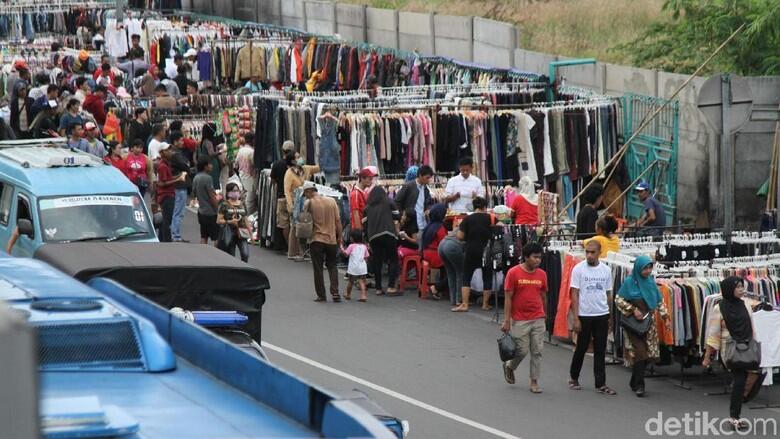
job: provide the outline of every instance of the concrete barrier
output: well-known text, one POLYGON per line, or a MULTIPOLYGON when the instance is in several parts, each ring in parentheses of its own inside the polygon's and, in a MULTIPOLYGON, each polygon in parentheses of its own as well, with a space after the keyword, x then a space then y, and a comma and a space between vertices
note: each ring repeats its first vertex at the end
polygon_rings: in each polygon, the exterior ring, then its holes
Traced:
POLYGON ((336 33, 336 6, 333 2, 322 0, 306 0, 304 3, 304 12, 306 27, 307 32, 324 35, 332 35, 336 33))
POLYGON ((514 25, 493 20, 486 19, 478 17, 474 17, 473 22, 473 59, 475 62, 503 68, 508 68, 514 66, 514 54, 517 47, 517 29, 514 25))
POLYGON ((417 50, 424 55, 435 55, 435 46, 433 30, 433 14, 426 13, 404 12, 398 12, 398 34, 399 48, 407 51, 417 50))
POLYGON ((366 8, 366 16, 367 40, 369 43, 384 47, 395 48, 399 48, 398 33, 399 19, 397 10, 370 8, 366 8))
POLYGON ((338 4, 336 11, 336 31, 344 40, 351 41, 356 41, 360 42, 367 41, 367 28, 366 7, 361 5, 338 4))
POLYGON ((213 10, 212 14, 217 15, 228 17, 235 17, 234 6, 236 0, 212 0, 214 10, 213 10))
POLYGON ((655 71, 646 69, 628 67, 611 64, 606 64, 606 94, 621 95, 630 90, 635 93, 652 96, 657 96, 656 92, 657 88, 657 75, 655 71))
MULTIPOLYGON (((598 93, 606 93, 606 64, 599 63, 589 64, 566 66, 558 68, 556 72, 558 78, 563 78, 565 85, 575 86, 587 88, 598 93)), ((559 61, 573 59, 566 57, 559 57, 559 61)), ((549 67, 545 73, 549 76, 549 67)))
POLYGON ((465 61, 473 61, 473 17, 467 16, 456 16, 434 15, 434 26, 435 54, 439 56, 443 56, 465 61))
POLYGON ((233 0, 233 9, 234 13, 233 16, 235 19, 249 21, 258 21, 257 13, 258 7, 258 0, 233 0))
POLYGON ((281 25, 282 21, 282 4, 284 0, 256 0, 257 5, 256 18, 256 22, 281 25))
MULTIPOLYGON (((191 0, 192 8, 194 12, 206 14, 213 14, 214 12, 213 4, 213 0, 191 0)), ((228 15, 219 14, 219 15, 228 16, 228 15)))
POLYGON ((542 73, 546 75, 548 71, 549 63, 556 61, 560 58, 555 55, 521 49, 515 49, 514 67, 520 70, 533 73, 542 73))
POLYGON ((291 27, 304 30, 306 27, 304 0, 283 0, 281 3, 281 25, 284 26, 291 27))

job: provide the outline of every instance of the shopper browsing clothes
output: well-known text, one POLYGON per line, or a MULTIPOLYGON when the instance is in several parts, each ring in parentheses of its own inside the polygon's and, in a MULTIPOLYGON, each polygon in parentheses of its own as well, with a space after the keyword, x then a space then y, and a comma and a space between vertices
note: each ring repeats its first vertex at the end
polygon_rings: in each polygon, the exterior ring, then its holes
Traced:
MULTIPOLYGON (((751 306, 741 298, 745 291, 744 281, 740 278, 731 276, 721 281, 721 287, 722 299, 718 305, 713 308, 713 313, 708 319, 706 339, 706 351, 702 363, 703 367, 710 367, 711 359, 715 352, 720 351, 723 357, 725 344, 730 340, 748 343, 755 338, 755 328, 753 323, 751 306)), ((733 377, 732 391, 730 402, 730 422, 735 430, 745 430, 748 426, 745 420, 741 420, 741 412, 746 384, 750 371, 745 369, 732 367, 730 371, 733 377)))
POLYGON ((541 394, 542 390, 538 383, 540 372, 545 330, 545 312, 547 301, 547 275, 542 269, 538 268, 541 263, 543 249, 538 243, 532 242, 525 245, 522 249, 523 262, 510 269, 507 273, 504 286, 505 292, 504 314, 505 318, 501 330, 513 338, 517 346, 515 357, 503 364, 504 377, 508 384, 515 384, 514 372, 525 357, 530 355, 530 391, 535 394, 541 394))
POLYGON ((222 250, 234 257, 236 248, 238 248, 242 262, 247 262, 249 257, 249 249, 248 240, 250 236, 251 227, 247 218, 247 212, 244 204, 241 200, 241 192, 239 186, 232 182, 227 184, 226 189, 227 199, 223 200, 220 205, 217 214, 217 224, 221 225, 227 232, 221 232, 220 237, 220 241, 224 240, 228 242, 220 242, 219 244, 222 250), (228 236, 223 235, 227 233, 228 236))
MULTIPOLYGON (((653 263, 649 256, 641 255, 636 258, 631 276, 627 277, 619 290, 616 305, 619 311, 626 316, 632 316, 639 321, 649 318, 653 319, 653 313, 657 309, 668 326, 671 320, 652 274, 653 263)), ((645 393, 645 369, 647 364, 658 359, 660 355, 657 329, 655 324, 651 324, 646 332, 640 335, 628 329, 624 331, 624 355, 626 366, 632 367, 632 374, 629 388, 639 397, 643 397, 645 393)))
POLYGON ((312 231, 310 249, 314 275, 314 280, 316 295, 315 302, 327 302, 323 273, 323 263, 327 268, 330 281, 330 291, 333 302, 340 302, 337 262, 338 249, 342 243, 342 226, 338 206, 333 198, 320 196, 314 183, 307 180, 303 185, 303 194, 306 199, 303 210, 311 213, 312 219, 312 231))
POLYGON ((599 255, 601 251, 601 244, 597 241, 591 241, 585 247, 586 259, 575 266, 572 272, 570 285, 571 297, 571 308, 574 319, 574 331, 578 334, 575 352, 572 359, 570 370, 570 378, 568 383, 570 390, 581 390, 579 378, 584 358, 591 340, 593 341, 595 387, 599 393, 607 395, 616 395, 616 392, 606 385, 605 359, 607 339, 609 327, 609 304, 611 300, 611 292, 612 278, 611 269, 599 261, 599 255))

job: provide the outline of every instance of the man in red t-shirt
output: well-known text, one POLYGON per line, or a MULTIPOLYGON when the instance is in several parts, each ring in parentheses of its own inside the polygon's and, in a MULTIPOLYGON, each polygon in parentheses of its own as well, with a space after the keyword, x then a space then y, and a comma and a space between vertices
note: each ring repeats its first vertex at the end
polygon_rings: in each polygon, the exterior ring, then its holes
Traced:
POLYGON ((543 248, 537 243, 533 242, 524 246, 522 250, 524 262, 510 269, 506 275, 505 286, 504 322, 501 328, 503 332, 508 333, 512 336, 517 346, 514 358, 504 363, 503 367, 505 380, 510 384, 515 384, 514 371, 525 357, 530 354, 530 392, 537 394, 543 392, 538 384, 544 340, 545 326, 545 312, 547 301, 547 275, 543 270, 538 268, 541 263, 543 248))
POLYGON ((171 224, 173 219, 173 215, 175 202, 175 184, 186 180, 186 173, 181 173, 175 178, 172 173, 171 160, 174 153, 169 144, 164 142, 160 145, 160 155, 162 159, 159 162, 157 172, 156 195, 156 200, 162 212, 163 218, 163 223, 160 229, 160 242, 171 242, 171 224))
POLYGON ((349 197, 350 207, 350 219, 351 229, 356 230, 362 229, 362 224, 363 212, 366 206, 366 201, 369 191, 374 184, 374 179, 377 175, 376 168, 372 166, 368 166, 363 168, 358 175, 358 183, 352 190, 349 197))

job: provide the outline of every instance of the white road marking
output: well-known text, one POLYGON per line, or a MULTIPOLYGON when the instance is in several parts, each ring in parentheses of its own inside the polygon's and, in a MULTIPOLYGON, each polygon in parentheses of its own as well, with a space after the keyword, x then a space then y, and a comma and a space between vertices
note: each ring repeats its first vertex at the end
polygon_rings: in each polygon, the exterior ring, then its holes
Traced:
POLYGON ((405 395, 382 386, 360 378, 323 364, 311 359, 264 341, 261 344, 263 348, 272 350, 302 362, 311 366, 338 376, 402 401, 452 420, 505 439, 523 439, 518 436, 510 434, 450 412, 405 395))

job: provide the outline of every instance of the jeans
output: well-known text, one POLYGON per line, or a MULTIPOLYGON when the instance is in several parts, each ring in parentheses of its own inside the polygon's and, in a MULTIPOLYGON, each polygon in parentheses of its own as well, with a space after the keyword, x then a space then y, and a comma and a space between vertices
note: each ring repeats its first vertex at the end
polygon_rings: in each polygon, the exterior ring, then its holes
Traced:
POLYGON ((461 293, 461 289, 464 285, 463 273, 464 259, 464 252, 462 244, 452 239, 444 239, 440 244, 438 248, 438 252, 443 262, 447 278, 450 301, 453 306, 462 301, 461 293))
POLYGON ((382 272, 385 263, 388 264, 388 279, 387 288, 395 288, 398 276, 399 268, 397 249, 397 239, 389 235, 382 235, 370 241, 371 260, 375 279, 375 287, 377 291, 383 291, 382 272))
POLYGON ((536 381, 540 375, 542 352, 544 343, 545 325, 545 318, 525 321, 513 321, 511 326, 510 333, 516 343, 517 349, 515 353, 515 357, 507 362, 507 366, 513 370, 517 368, 524 358, 530 354, 530 379, 536 381))
POLYGON ((172 242, 171 231, 171 226, 173 217, 175 200, 174 197, 169 197, 164 198, 160 203, 160 208, 162 212, 163 218, 163 223, 160 229, 160 242, 172 242))
POLYGON ((181 234, 181 226, 185 211, 188 197, 186 188, 175 188, 175 197, 173 214, 171 226, 171 235, 173 241, 179 241, 182 239, 181 234))
POLYGON ((249 254, 249 245, 247 240, 242 238, 236 234, 226 252, 232 256, 236 256, 235 255, 236 248, 238 248, 241 259, 244 262, 248 262, 249 254))
POLYGON ((337 261, 338 247, 336 244, 327 244, 315 241, 310 243, 310 253, 313 266, 315 291, 319 299, 326 299, 323 268, 323 264, 327 267, 330 283, 330 292, 333 298, 338 298, 339 294, 337 261))
MULTIPOLYGON (((735 369, 731 371, 733 379, 732 391, 730 401, 730 417, 738 419, 741 417, 741 410, 743 402, 743 398, 748 372, 743 369, 735 369)), ((761 385, 757 383, 756 385, 761 385)))
POLYGON ((606 385, 605 364, 605 356, 607 339, 609 324, 609 314, 602 316, 580 316, 581 330, 578 335, 576 349, 572 359, 570 370, 570 376, 572 380, 578 380, 579 378, 584 358, 587 351, 590 340, 593 339, 594 359, 593 370, 594 368, 595 386, 598 389, 606 385))

